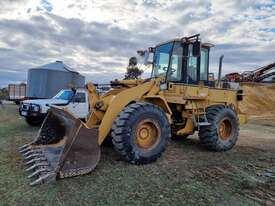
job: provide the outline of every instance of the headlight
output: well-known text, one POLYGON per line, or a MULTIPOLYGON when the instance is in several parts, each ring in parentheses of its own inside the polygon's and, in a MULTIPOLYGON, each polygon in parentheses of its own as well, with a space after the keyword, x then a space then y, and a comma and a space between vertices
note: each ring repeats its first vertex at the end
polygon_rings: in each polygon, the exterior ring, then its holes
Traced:
POLYGON ((40 108, 38 105, 32 105, 32 110, 36 112, 39 112, 40 108))
POLYGON ((22 104, 22 109, 27 110, 31 109, 30 108, 30 105, 28 104, 22 104))

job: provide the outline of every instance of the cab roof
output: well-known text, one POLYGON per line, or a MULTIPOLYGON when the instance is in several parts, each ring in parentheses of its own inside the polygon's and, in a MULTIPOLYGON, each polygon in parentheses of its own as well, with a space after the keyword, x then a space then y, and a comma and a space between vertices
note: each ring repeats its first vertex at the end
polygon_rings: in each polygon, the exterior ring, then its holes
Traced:
MULTIPOLYGON (((181 38, 176 38, 166 41, 160 43, 155 46, 156 47, 164 44, 171 43, 175 41, 176 42, 182 42, 184 38, 185 37, 181 38)), ((210 43, 204 42, 206 43, 202 43, 202 47, 205 47, 210 48, 215 46, 215 45, 210 43)))

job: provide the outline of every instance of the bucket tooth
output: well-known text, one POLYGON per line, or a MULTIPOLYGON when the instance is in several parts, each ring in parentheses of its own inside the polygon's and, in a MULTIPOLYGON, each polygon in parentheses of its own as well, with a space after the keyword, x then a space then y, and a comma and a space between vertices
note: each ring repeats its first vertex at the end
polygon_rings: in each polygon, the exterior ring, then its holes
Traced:
POLYGON ((40 153, 34 153, 36 154, 32 154, 26 157, 25 156, 25 160, 29 160, 36 157, 42 157, 44 156, 40 153))
POLYGON ((29 150, 21 155, 24 157, 26 157, 34 153, 34 151, 33 150, 29 150))
POLYGON ((42 176, 41 176, 36 180, 29 184, 32 186, 34 186, 47 182, 51 182, 56 180, 56 174, 52 172, 46 174, 42 176))
POLYGON ((20 147, 19 146, 19 151, 23 150, 24 149, 25 149, 31 145, 30 143, 28 144, 26 144, 20 147))
MULTIPOLYGON (((33 150, 29 149, 21 153, 22 156, 26 156, 26 154, 30 152, 33 150)), ((28 156, 28 155, 27 156, 28 156)))
POLYGON ((30 155, 31 154, 39 153, 43 152, 39 149, 33 149, 35 150, 31 150, 23 154, 24 157, 26 157, 30 155))
POLYGON ((51 170, 48 168, 41 168, 37 170, 28 176, 28 178, 30 178, 40 175, 40 173, 44 172, 48 172, 51 170))
POLYGON ((45 161, 43 162, 37 163, 26 169, 27 173, 29 171, 31 171, 38 167, 43 166, 48 166, 49 164, 45 161))
POLYGON ((18 151, 21 153, 25 153, 31 150, 31 149, 30 145, 29 147, 27 147, 21 150, 18 151))
POLYGON ((26 157, 33 153, 35 151, 31 150, 26 151, 28 152, 23 153, 21 154, 25 157, 26 157))
POLYGON ((52 107, 49 111, 46 118, 43 123, 35 140, 26 145, 22 146, 19 150, 24 160, 28 173, 28 178, 32 178, 31 186, 52 182, 58 180, 56 179, 86 174, 95 168, 99 161, 100 157, 100 146, 98 143, 98 128, 90 128, 79 119, 75 117, 68 112, 62 109, 52 107))
POLYGON ((39 162, 47 160, 46 158, 42 157, 40 158, 35 158, 25 163, 25 165, 29 165, 36 162, 39 162))

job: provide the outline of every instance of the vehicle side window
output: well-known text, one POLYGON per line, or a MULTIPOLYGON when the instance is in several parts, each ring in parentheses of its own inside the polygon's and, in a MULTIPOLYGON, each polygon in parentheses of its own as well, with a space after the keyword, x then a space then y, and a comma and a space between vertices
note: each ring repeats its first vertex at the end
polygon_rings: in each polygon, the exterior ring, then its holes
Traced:
POLYGON ((201 51, 200 69, 200 80, 204 80, 204 81, 208 80, 208 54, 209 56, 208 51, 208 49, 204 48, 202 48, 201 51))
POLYGON ((187 73, 186 79, 186 83, 191 84, 196 84, 198 81, 197 68, 198 62, 198 58, 193 56, 192 55, 193 51, 192 53, 192 49, 194 48, 190 47, 189 46, 188 51, 189 57, 187 61, 187 69, 186 73, 187 73))
POLYGON ((183 49, 181 45, 182 44, 176 43, 174 46, 174 47, 171 59, 170 74, 168 76, 169 80, 174 81, 181 81, 182 75, 182 57, 183 49))
POLYGON ((197 57, 194 57, 192 56, 188 58, 187 71, 187 83, 196 83, 198 81, 197 74, 197 57))
POLYGON ((86 98, 85 93, 79 92, 77 92, 74 97, 74 100, 77 102, 83 103, 86 102, 86 98))
POLYGON ((166 45, 162 45, 157 48, 155 54, 155 60, 153 66, 153 75, 154 77, 158 77, 166 74, 167 70, 168 70, 169 56, 170 51, 172 48, 172 44, 164 44, 166 45))
POLYGON ((72 98, 74 94, 73 91, 61 90, 58 94, 53 97, 55 99, 72 100, 70 99, 72 98))

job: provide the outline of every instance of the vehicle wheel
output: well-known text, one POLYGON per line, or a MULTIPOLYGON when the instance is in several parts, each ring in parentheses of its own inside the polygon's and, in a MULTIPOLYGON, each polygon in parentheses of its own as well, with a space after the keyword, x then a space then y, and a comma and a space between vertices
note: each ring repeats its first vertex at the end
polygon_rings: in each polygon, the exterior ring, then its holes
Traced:
POLYGON ((31 126, 40 126, 42 124, 43 120, 43 118, 39 118, 35 117, 37 118, 32 117, 29 117, 25 118, 26 122, 31 126))
POLYGON ((123 109, 119 114, 113 125, 112 133, 114 148, 122 155, 124 159, 134 164, 144 164, 156 161, 156 159, 160 157, 163 151, 165 150, 167 143, 171 136, 171 131, 169 122, 165 112, 159 107, 155 105, 148 103, 142 103, 140 102, 138 103, 131 104, 123 109))
POLYGON ((239 122, 236 113, 230 108, 223 105, 216 105, 208 108, 206 112, 206 116, 208 121, 211 125, 209 126, 205 126, 201 127, 199 131, 199 135, 200 141, 207 149, 215 151, 226 151, 232 148, 236 144, 239 134, 239 122))

